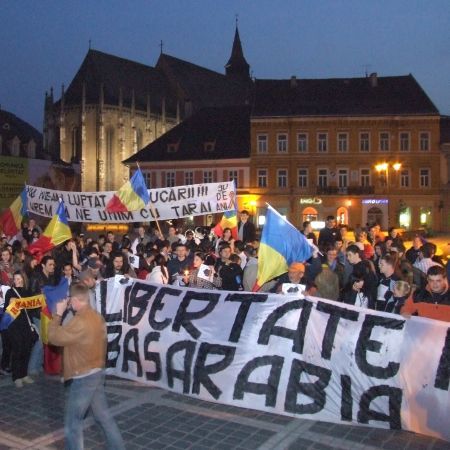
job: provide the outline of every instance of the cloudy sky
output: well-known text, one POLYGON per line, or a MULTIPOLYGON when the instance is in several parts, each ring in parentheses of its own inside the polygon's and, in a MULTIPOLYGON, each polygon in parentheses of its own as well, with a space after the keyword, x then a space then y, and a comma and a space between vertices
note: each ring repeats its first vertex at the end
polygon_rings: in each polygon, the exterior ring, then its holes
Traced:
POLYGON ((53 86, 58 97, 62 84, 69 85, 87 52, 90 39, 92 48, 150 65, 155 65, 160 50, 159 44, 162 39, 165 53, 222 72, 230 54, 235 25, 235 14, 239 16, 239 29, 246 58, 251 66, 253 76, 259 78, 288 78, 292 75, 302 78, 358 77, 367 72, 377 72, 380 76, 413 74, 442 114, 450 114, 450 0, 181 0, 1 0, 0 5, 0 108, 13 112, 42 131, 44 93, 53 86))

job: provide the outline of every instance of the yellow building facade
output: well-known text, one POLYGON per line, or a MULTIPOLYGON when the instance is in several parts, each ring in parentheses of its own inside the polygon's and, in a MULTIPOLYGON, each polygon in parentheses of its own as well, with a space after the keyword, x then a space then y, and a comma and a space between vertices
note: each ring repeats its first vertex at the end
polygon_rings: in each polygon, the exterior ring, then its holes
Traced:
POLYGON ((250 208, 260 226, 264 220, 266 201, 287 217, 293 224, 300 226, 306 220, 322 222, 329 215, 334 215, 339 222, 355 227, 377 222, 385 229, 392 226, 408 229, 431 228, 438 230, 445 228, 441 191, 447 176, 441 169, 443 165, 440 147, 439 115, 390 116, 288 117, 251 117, 251 186, 248 194, 242 200, 242 207, 250 208))

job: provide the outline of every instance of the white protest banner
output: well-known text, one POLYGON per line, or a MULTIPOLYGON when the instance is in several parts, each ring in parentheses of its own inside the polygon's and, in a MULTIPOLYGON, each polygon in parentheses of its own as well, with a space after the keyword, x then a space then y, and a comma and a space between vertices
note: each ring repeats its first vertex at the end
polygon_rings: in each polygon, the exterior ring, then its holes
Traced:
POLYGON ((302 298, 296 295, 258 294, 247 292, 230 292, 155 285, 142 281, 124 279, 120 284, 111 279, 102 281, 97 287, 97 308, 106 319, 108 338, 107 372, 117 376, 168 389, 204 400, 303 418, 339 423, 408 430, 450 440, 449 414, 450 350, 450 329, 448 323, 417 317, 408 319, 395 315, 373 311, 312 297, 302 298))
POLYGON ((223 182, 221 183, 210 183, 154 189, 149 189, 150 202, 153 208, 147 207, 138 211, 109 213, 105 211, 105 206, 116 191, 94 192, 80 192, 60 191, 27 185, 28 210, 38 215, 50 218, 55 214, 60 197, 65 202, 67 219, 71 222, 98 223, 126 223, 151 221, 155 219, 164 220, 224 212, 235 208, 235 191, 234 182, 223 182))

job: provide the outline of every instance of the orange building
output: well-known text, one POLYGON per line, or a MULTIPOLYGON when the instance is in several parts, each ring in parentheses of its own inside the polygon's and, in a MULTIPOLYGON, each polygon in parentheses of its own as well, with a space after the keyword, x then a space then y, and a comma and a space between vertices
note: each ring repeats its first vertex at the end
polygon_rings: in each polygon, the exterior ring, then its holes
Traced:
POLYGON ((354 227, 377 221, 384 228, 399 226, 409 229, 430 228, 437 230, 445 229, 443 193, 448 177, 440 148, 440 117, 438 111, 413 76, 380 77, 373 73, 370 77, 346 79, 324 79, 256 80, 251 123, 250 188, 240 202, 256 216, 258 226, 263 224, 267 201, 284 215, 294 224, 300 226, 304 220, 324 221, 327 215, 335 215, 338 221, 354 227))

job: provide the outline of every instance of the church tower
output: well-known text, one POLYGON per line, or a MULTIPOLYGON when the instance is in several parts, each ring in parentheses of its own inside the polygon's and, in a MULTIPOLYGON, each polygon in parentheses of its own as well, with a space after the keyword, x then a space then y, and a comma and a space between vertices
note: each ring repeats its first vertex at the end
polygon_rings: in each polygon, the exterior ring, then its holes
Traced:
POLYGON ((225 67, 227 76, 237 79, 241 81, 246 81, 250 79, 249 70, 250 67, 246 60, 244 56, 241 42, 240 38, 237 23, 235 33, 232 49, 232 53, 225 67))

